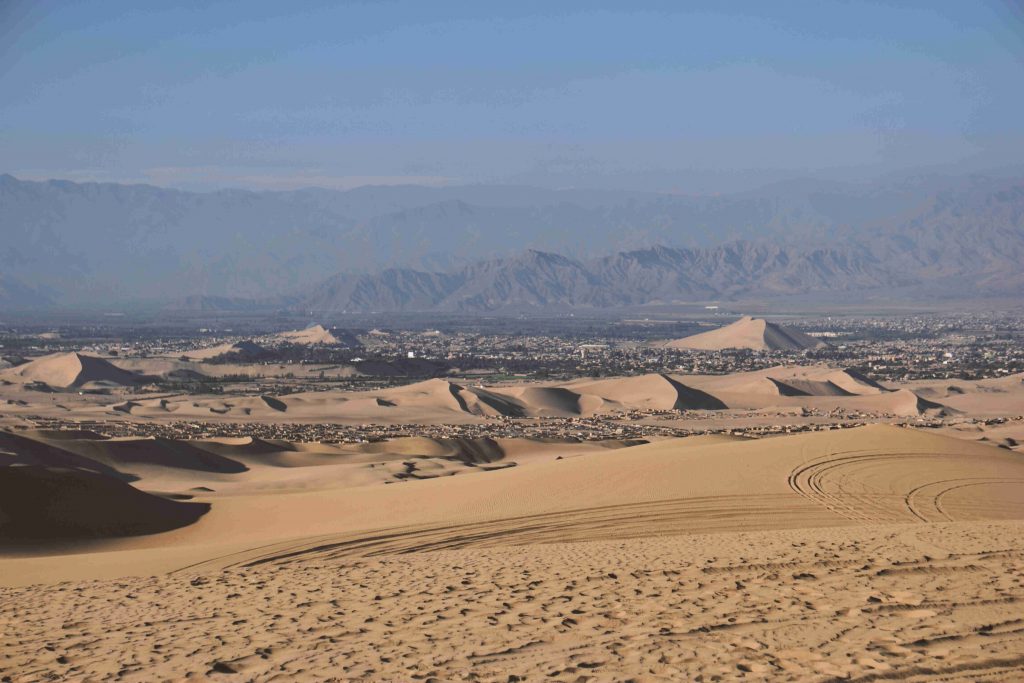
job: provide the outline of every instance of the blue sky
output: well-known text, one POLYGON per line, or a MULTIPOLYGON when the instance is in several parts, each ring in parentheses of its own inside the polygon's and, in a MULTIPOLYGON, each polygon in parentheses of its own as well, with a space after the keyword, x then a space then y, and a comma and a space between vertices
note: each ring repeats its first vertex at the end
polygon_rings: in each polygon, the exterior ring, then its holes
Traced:
POLYGON ((403 182, 450 184, 488 182, 706 192, 728 191, 793 177, 865 179, 916 169, 976 170, 1024 163, 1024 8, 1014 0, 983 2, 588 2, 223 2, 203 3, 75 2, 0 0, 0 170, 22 177, 128 181, 191 188, 329 186, 403 182))

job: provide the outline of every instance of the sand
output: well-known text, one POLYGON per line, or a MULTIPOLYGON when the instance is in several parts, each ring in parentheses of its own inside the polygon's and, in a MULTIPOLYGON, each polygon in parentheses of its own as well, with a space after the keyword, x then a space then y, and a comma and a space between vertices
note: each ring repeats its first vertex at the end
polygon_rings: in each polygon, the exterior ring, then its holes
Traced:
MULTIPOLYGON (((195 522, 171 532, 53 548, 0 560, 0 634, 4 638, 0 674, 19 680, 138 680, 200 678, 239 680, 454 680, 732 680, 1014 680, 1024 672, 1024 532, 1024 461, 1012 451, 932 433, 874 425, 858 429, 755 440, 721 437, 672 440, 548 459, 496 471, 404 483, 275 491, 241 487, 230 495, 198 494, 211 508, 195 522)), ((273 442, 222 440, 206 446, 254 464, 282 448, 273 442)), ((416 439, 361 449, 368 465, 373 451, 445 454, 455 445, 416 439)), ((302 459, 277 472, 331 467, 302 459)), ((85 433, 63 442, 104 444, 85 433)), ((532 444, 514 443, 506 450, 532 452, 532 444)), ((247 473, 216 472, 224 481, 247 473)))
MULTIPOLYGON (((111 479, 127 477, 141 490, 212 505, 196 522, 165 534, 94 541, 94 568, 101 569, 105 550, 148 552, 175 546, 186 548, 192 565, 199 556, 209 570, 328 547, 331 554, 360 554, 369 544, 375 551, 398 552, 456 547, 595 540, 674 534, 887 524, 1012 519, 1024 517, 1024 463, 1014 451, 927 432, 877 425, 855 429, 743 441, 662 440, 642 446, 546 444, 532 460, 505 459, 501 443, 455 444, 415 438, 412 443, 358 448, 346 455, 311 446, 290 451, 275 443, 184 445, 205 455, 177 464, 160 459, 173 451, 172 445, 151 441, 153 453, 125 459, 118 444, 81 439, 57 448, 53 441, 23 457, 33 466, 69 469, 67 457, 56 466, 43 460, 58 453, 80 458, 77 467, 111 479), (248 546, 229 557, 218 548, 223 544, 248 546)), ((82 568, 67 564, 60 555, 69 548, 56 541, 16 567, 0 562, 6 583, 19 583, 38 575, 85 578, 82 568)), ((172 557, 164 569, 173 570, 181 564, 172 557)), ((534 450, 520 442, 511 449, 534 450)))
POLYGON ((946 523, 664 537, 583 543, 459 549, 422 553, 267 564, 215 573, 182 572, 151 577, 0 589, 0 672, 17 680, 263 680, 482 681, 878 680, 1013 681, 1022 676, 1021 573, 1024 549, 1020 523, 946 523))

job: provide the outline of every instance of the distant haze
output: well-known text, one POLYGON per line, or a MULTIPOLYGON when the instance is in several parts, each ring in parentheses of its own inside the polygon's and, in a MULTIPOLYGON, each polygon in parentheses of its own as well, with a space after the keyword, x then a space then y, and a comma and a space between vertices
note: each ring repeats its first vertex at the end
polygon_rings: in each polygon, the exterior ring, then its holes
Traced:
POLYGON ((510 184, 702 194, 752 189, 769 183, 810 177, 840 181, 877 180, 896 172, 963 173, 1019 164, 1024 155, 1024 13, 1016 0, 867 2, 581 2, 533 3, 312 2, 299 5, 269 1, 192 3, 46 3, 6 0, 0 4, 0 169, 23 179, 136 182, 187 189, 280 189, 406 184, 426 185, 510 184))

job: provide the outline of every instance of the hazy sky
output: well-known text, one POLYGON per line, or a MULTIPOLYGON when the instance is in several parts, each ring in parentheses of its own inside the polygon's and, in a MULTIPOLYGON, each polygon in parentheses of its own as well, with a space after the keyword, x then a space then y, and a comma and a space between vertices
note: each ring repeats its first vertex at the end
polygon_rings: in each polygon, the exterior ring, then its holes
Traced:
POLYGON ((465 2, 205 2, 159 10, 170 3, 0 0, 0 171, 19 176, 149 182, 188 188, 333 186, 396 182, 443 183, 501 182, 702 192, 726 191, 795 176, 866 178, 910 168, 974 169, 1024 163, 1024 13, 1020 0, 860 2, 465 2))

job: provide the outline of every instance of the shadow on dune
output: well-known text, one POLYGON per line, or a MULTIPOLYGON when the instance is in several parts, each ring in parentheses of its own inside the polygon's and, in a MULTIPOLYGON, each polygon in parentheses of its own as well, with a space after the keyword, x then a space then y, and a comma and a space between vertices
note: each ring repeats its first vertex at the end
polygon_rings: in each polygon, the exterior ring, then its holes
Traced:
POLYGON ((209 451, 187 441, 159 437, 151 439, 146 438, 123 440, 89 441, 62 442, 61 447, 98 462, 117 468, 135 465, 149 465, 217 473, 239 473, 249 470, 246 465, 223 455, 209 451))
MULTIPOLYGON (((0 467, 15 465, 21 466, 30 465, 45 467, 88 470, 114 478, 126 481, 135 481, 139 477, 121 472, 106 463, 94 460, 87 456, 35 439, 0 430, 0 467)), ((79 443, 72 440, 67 440, 61 445, 79 443)))
POLYGON ((0 545, 40 544, 59 541, 108 538, 158 533, 193 524, 211 508, 208 504, 176 502, 140 491, 119 479, 89 471, 26 465, 0 468, 0 545))

